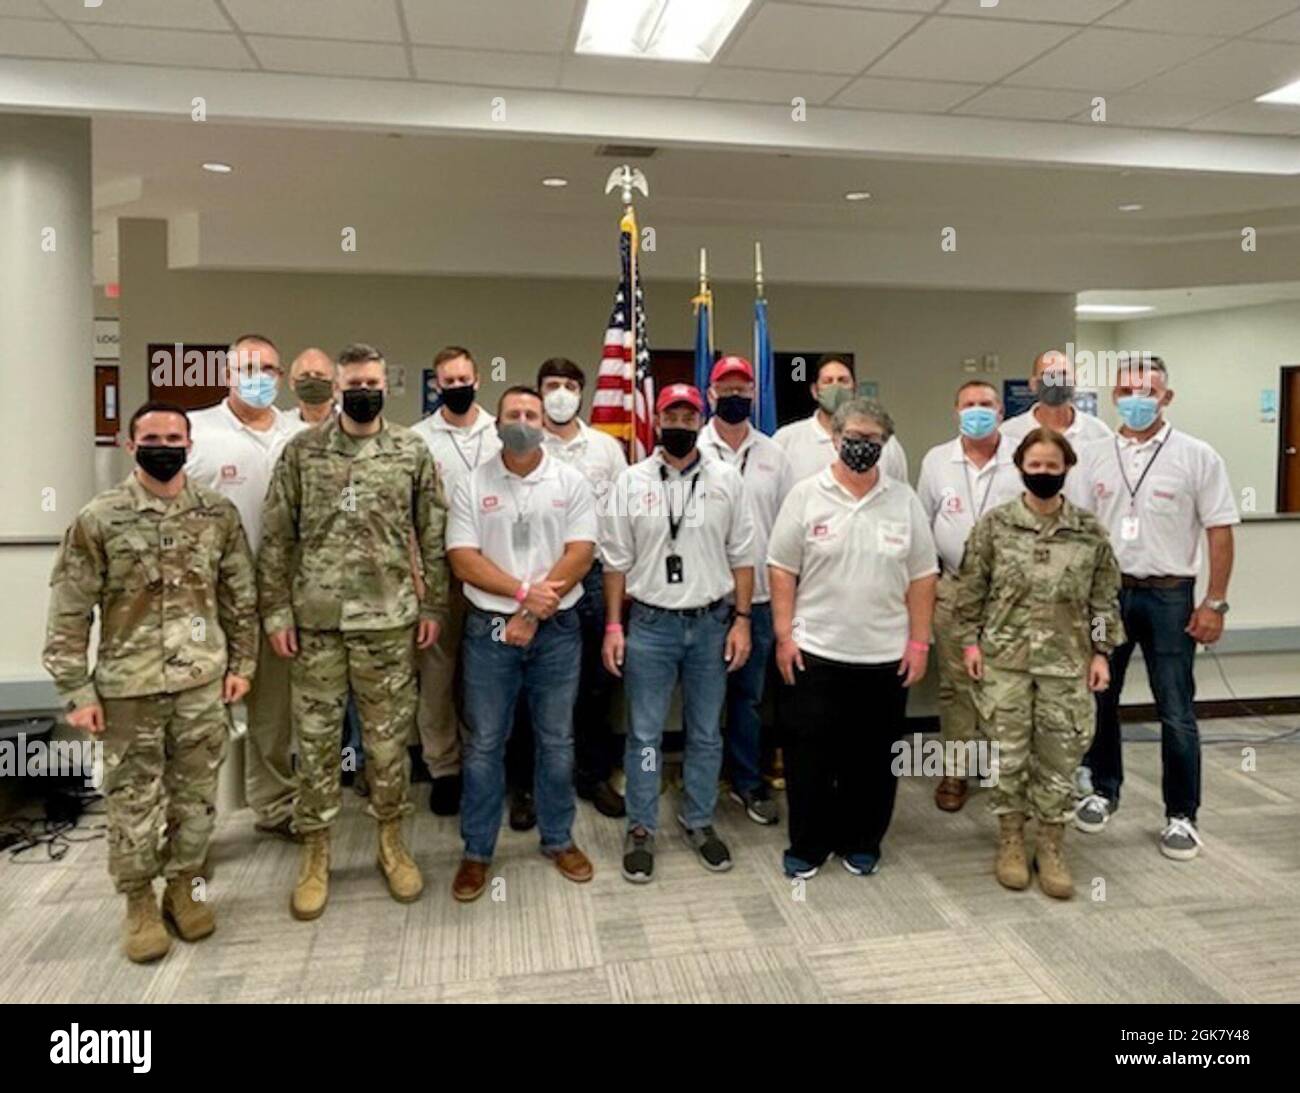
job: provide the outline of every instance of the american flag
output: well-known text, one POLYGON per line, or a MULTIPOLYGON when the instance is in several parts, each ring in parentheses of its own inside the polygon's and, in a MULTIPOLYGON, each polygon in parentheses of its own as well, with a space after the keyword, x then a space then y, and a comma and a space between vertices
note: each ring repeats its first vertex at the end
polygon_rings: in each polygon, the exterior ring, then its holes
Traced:
POLYGON ((629 460, 634 462, 645 457, 652 448, 653 434, 650 414, 653 403, 653 385, 645 323, 644 297, 637 263, 638 231, 634 210, 628 208, 620 223, 621 277, 605 336, 591 412, 591 425, 613 436, 627 447, 629 460))

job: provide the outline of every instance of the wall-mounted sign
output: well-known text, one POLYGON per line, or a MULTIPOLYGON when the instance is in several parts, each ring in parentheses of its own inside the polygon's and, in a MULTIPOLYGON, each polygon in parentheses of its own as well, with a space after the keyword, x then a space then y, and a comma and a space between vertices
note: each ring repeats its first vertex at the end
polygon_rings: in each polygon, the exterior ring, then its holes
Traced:
POLYGON ((120 321, 115 318, 95 318, 93 324, 93 359, 98 360, 118 360, 120 356, 120 321))

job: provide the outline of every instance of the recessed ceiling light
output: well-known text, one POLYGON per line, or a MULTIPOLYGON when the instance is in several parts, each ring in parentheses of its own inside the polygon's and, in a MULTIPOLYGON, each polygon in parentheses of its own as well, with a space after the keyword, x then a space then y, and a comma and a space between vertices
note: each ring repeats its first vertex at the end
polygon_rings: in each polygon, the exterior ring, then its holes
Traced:
POLYGON ((233 167, 226 163, 214 161, 202 163, 202 168, 206 171, 221 174, 227 174, 233 172, 233 167))
POLYGON ((1137 212, 1144 210, 1144 205, 1137 203, 1127 203, 1117 206, 1118 211, 1125 213, 1137 212))
POLYGON ((872 195, 866 191, 849 191, 844 196, 846 200, 855 202, 868 200, 872 195))
POLYGON ((1152 306, 1132 305, 1115 305, 1098 304, 1094 305, 1076 305, 1076 314, 1083 315, 1130 315, 1146 313, 1154 310, 1152 306))
POLYGON ((562 188, 568 186, 568 179, 561 177, 553 176, 551 177, 546 177, 541 180, 544 187, 553 188, 562 188))
POLYGON ((751 0, 587 0, 575 47, 576 53, 704 63, 712 60, 750 4, 751 0))
POLYGON ((1289 105, 1300 105, 1300 79, 1275 90, 1256 97, 1254 101, 1260 103, 1284 104, 1289 105))

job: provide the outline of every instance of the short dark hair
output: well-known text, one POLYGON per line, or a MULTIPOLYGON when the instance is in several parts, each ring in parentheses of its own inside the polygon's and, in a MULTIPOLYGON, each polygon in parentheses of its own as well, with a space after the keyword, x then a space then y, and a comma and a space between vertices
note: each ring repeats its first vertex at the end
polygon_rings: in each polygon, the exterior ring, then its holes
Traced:
POLYGON ((235 351, 242 345, 247 342, 255 342, 267 345, 279 355, 279 350, 273 340, 266 336, 256 332, 239 334, 230 344, 231 351, 235 351))
POLYGON ((957 389, 954 396, 954 402, 959 401, 962 392, 973 387, 984 387, 992 390, 1000 403, 1002 402, 1002 398, 996 386, 992 381, 981 379, 969 379, 962 383, 957 389))
POLYGON ((552 357, 543 362, 539 368, 537 376, 537 386, 539 391, 545 378, 556 377, 575 380, 581 390, 585 388, 585 375, 580 367, 570 359, 562 357, 552 357))
POLYGON ((1015 466, 1019 469, 1023 469, 1023 462, 1028 449, 1039 442, 1055 445, 1061 452, 1067 469, 1076 465, 1077 457, 1074 447, 1064 435, 1052 429, 1040 426, 1033 429, 1022 439, 1013 456, 1015 466))
POLYGON ((529 396, 541 402, 542 398, 539 392, 534 388, 524 385, 514 385, 505 389, 502 393, 498 401, 496 415, 499 419, 501 415, 504 402, 509 396, 516 395, 524 395, 529 396))
POLYGON ((477 364, 470 350, 462 346, 454 345, 448 345, 438 351, 433 358, 433 367, 436 375, 437 368, 443 363, 463 357, 470 361, 476 378, 477 376, 477 364))
POLYGON ((839 363, 849 371, 851 376, 856 380, 856 371, 853 363, 846 354, 828 353, 822 355, 816 362, 814 370, 814 382, 818 382, 820 378, 820 373, 825 366, 832 363, 839 363))
POLYGON ((337 357, 337 363, 339 367, 372 362, 384 362, 384 356, 379 349, 366 343, 357 342, 345 346, 339 353, 337 357))
POLYGON ((191 432, 190 420, 185 409, 179 405, 170 401, 162 400, 148 400, 134 412, 129 420, 128 431, 128 439, 135 440, 135 427, 138 420, 149 413, 171 413, 179 415, 185 422, 185 430, 188 438, 191 432))

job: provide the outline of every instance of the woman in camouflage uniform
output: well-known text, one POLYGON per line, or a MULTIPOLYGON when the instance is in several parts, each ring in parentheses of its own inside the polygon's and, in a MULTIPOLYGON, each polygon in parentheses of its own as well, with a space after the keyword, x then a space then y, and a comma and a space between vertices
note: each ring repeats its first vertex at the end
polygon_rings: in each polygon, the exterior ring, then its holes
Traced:
POLYGON ((1069 440, 1050 429, 1038 428, 1026 435, 1013 457, 1027 488, 1022 496, 985 514, 973 530, 962 562, 956 612, 967 671, 977 683, 977 703, 986 733, 995 748, 996 783, 991 804, 1001 823, 996 878, 1007 888, 1024 889, 1030 880, 1024 840, 1024 822, 1030 813, 1039 823, 1034 867, 1044 893, 1060 899, 1073 896, 1073 883, 1061 849, 1071 802, 1073 773, 1093 737, 1095 718, 1092 692, 1104 691, 1109 682, 1108 654, 1123 638, 1118 606, 1119 570, 1105 530, 1096 519, 1061 496, 1066 474, 1077 458, 1069 440))

